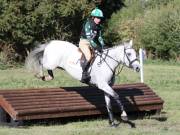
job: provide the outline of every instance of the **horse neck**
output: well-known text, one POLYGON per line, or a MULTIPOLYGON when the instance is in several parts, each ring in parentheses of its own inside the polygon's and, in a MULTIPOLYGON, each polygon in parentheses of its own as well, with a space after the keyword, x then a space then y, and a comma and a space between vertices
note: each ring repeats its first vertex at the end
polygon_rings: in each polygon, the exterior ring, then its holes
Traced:
POLYGON ((109 54, 108 54, 111 58, 111 59, 114 64, 113 64, 115 68, 121 63, 125 60, 123 60, 124 58, 124 46, 120 45, 109 49, 108 52, 109 50, 109 54))

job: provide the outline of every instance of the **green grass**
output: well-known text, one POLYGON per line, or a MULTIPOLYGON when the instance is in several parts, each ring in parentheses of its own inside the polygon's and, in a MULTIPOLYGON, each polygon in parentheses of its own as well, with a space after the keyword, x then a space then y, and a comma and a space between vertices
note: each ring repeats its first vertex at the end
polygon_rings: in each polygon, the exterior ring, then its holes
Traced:
MULTIPOLYGON (((0 135, 64 135, 62 134, 71 135, 100 135, 98 134, 107 135, 179 135, 180 131, 180 76, 180 65, 164 62, 159 63, 158 61, 152 62, 146 62, 144 69, 145 74, 144 79, 145 83, 149 85, 165 102, 163 112, 165 112, 167 117, 167 121, 159 121, 153 118, 153 115, 151 118, 145 117, 142 119, 140 118, 132 120, 136 125, 135 129, 130 128, 129 124, 121 123, 118 128, 114 129, 109 127, 108 123, 106 118, 95 118, 76 121, 69 121, 65 124, 58 123, 46 125, 36 123, 26 127, 18 128, 10 128, 6 126, 0 126, 0 135)), ((55 80, 48 82, 44 82, 35 78, 31 73, 26 72, 22 67, 18 69, 0 70, 0 89, 32 88, 58 87, 67 86, 77 86, 84 85, 70 77, 68 74, 63 71, 57 70, 55 72, 55 80)), ((138 74, 126 68, 116 78, 116 84, 129 83, 139 82, 140 79, 138 74)))

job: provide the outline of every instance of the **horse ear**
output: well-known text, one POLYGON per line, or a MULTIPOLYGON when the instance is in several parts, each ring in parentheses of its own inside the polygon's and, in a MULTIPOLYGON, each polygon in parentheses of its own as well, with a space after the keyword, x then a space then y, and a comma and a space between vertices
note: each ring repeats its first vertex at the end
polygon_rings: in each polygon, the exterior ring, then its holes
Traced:
POLYGON ((127 41, 125 45, 125 48, 132 48, 133 44, 133 40, 129 40, 131 41, 127 41))
POLYGON ((133 44, 133 40, 131 39, 129 42, 129 45, 132 49, 133 44))

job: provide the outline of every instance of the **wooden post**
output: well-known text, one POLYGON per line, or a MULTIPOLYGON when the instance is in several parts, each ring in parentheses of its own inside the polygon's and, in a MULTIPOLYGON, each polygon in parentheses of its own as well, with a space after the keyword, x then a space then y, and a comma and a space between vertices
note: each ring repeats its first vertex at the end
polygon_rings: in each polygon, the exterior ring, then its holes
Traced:
POLYGON ((143 58, 144 60, 143 55, 143 51, 141 47, 139 50, 140 64, 140 75, 141 83, 144 83, 144 79, 143 66, 143 58))

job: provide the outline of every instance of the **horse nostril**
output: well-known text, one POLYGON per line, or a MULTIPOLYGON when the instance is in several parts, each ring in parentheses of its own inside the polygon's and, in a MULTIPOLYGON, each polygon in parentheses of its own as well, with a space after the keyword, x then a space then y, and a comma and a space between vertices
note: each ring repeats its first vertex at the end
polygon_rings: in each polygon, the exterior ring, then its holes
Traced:
POLYGON ((137 71, 135 72, 137 72, 141 71, 140 70, 139 66, 138 68, 137 66, 135 70, 137 71))

